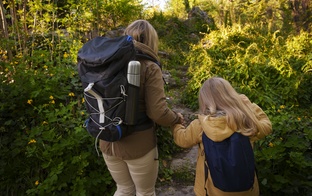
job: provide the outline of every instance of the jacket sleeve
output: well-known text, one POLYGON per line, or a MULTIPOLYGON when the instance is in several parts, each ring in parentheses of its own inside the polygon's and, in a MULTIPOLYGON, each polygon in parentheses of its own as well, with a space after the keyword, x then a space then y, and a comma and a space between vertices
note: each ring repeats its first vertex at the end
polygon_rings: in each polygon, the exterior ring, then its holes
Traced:
POLYGON ((146 114, 156 123, 163 126, 172 126, 180 121, 180 119, 178 115, 168 107, 166 100, 164 89, 164 82, 162 76, 162 72, 158 65, 154 63, 149 66, 147 73, 146 71, 145 94, 146 114))
POLYGON ((172 127, 174 141, 177 145, 183 148, 189 148, 201 142, 202 132, 202 130, 200 122, 198 119, 195 119, 185 128, 183 125, 179 124, 174 125, 173 129, 172 127))
POLYGON ((258 134, 250 139, 253 141, 255 141, 263 138, 268 135, 272 132, 272 126, 271 122, 268 117, 265 113, 257 104, 253 103, 251 107, 253 109, 256 116, 259 121, 258 125, 257 126, 258 130, 258 134))

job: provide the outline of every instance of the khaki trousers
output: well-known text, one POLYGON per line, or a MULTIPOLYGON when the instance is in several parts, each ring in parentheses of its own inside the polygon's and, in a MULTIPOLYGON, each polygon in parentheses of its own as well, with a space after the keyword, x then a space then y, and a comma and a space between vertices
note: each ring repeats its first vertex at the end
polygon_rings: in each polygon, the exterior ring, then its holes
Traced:
POLYGON ((137 159, 131 160, 123 160, 119 158, 114 156, 110 156, 103 154, 104 159, 109 171, 117 186, 117 189, 114 196, 155 196, 155 184, 157 179, 159 163, 158 158, 158 151, 157 146, 148 153, 142 157, 137 159))

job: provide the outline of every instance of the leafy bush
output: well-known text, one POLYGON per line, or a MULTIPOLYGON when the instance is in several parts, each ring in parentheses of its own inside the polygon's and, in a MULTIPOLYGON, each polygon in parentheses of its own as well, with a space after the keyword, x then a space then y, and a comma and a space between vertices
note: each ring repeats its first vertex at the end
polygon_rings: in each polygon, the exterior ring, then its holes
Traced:
POLYGON ((84 109, 81 87, 78 80, 77 72, 74 66, 69 64, 68 55, 63 55, 57 65, 50 61, 48 51, 35 50, 32 56, 23 57, 17 54, 12 62, 2 62, 3 71, 0 75, 1 83, 0 103, 1 115, 0 121, 1 147, 0 151, 2 155, 0 172, 1 178, 0 192, 10 195, 24 194, 33 195, 89 195, 113 192, 115 186, 102 157, 97 157, 94 147, 94 140, 86 131, 83 125, 86 115, 84 109))
POLYGON ((312 148, 311 144, 312 136, 312 118, 309 111, 300 111, 296 106, 287 106, 281 105, 275 112, 270 114, 270 118, 273 123, 273 133, 264 140, 258 142, 255 147, 255 153, 258 171, 258 175, 261 193, 264 195, 294 195, 298 194, 303 195, 309 195, 312 191, 312 174, 306 171, 312 171, 312 148))
POLYGON ((161 58, 161 63, 163 64, 163 68, 170 71, 172 69, 174 70, 183 68, 183 64, 187 55, 187 51, 189 51, 189 47, 190 43, 195 43, 199 40, 198 36, 194 35, 194 37, 190 37, 188 29, 185 25, 180 19, 176 18, 167 18, 160 14, 156 14, 149 20, 154 27, 158 33, 160 41, 159 49, 167 54, 168 54, 167 58, 161 58))
MULTIPOLYGON (((220 76, 230 81, 237 89, 240 93, 244 93, 252 100, 261 106, 268 109, 274 107, 274 105, 282 105, 288 103, 297 104, 300 97, 302 103, 308 103, 311 101, 310 95, 311 87, 304 89, 300 87, 300 95, 297 87, 306 82, 304 79, 308 79, 308 72, 303 72, 303 68, 310 64, 310 56, 308 51, 311 51, 312 44, 307 33, 303 33, 298 36, 290 36, 286 38, 278 36, 278 32, 271 35, 262 35, 252 27, 247 26, 243 29, 237 28, 223 29, 219 31, 215 31, 205 36, 198 45, 194 45, 191 50, 186 63, 190 65, 188 72, 191 78, 187 86, 187 91, 183 100, 193 108, 197 108, 197 93, 202 83, 211 76, 220 76)), ((308 104, 303 106, 311 107, 308 104)))
POLYGON ((160 167, 158 175, 158 182, 161 183, 166 183, 171 181, 173 172, 169 167, 169 162, 172 158, 172 154, 173 155, 181 151, 181 148, 180 148, 174 143, 172 138, 173 138, 170 128, 158 127, 157 132, 157 141, 159 157, 159 167, 160 167))

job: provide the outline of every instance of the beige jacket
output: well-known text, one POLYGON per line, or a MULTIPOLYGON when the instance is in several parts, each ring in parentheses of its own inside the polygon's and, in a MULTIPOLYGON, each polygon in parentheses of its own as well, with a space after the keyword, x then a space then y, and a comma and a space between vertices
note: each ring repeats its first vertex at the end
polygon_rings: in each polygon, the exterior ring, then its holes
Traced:
MULTIPOLYGON (((243 192, 224 192, 215 187, 214 188, 210 174, 206 183, 205 182, 204 166, 205 156, 203 148, 202 140, 202 136, 203 130, 209 138, 215 141, 222 141, 234 133, 226 124, 226 120, 224 116, 218 117, 213 117, 209 116, 199 115, 197 119, 193 120, 187 128, 180 124, 175 125, 173 128, 173 135, 175 143, 181 147, 185 148, 189 148, 195 145, 199 144, 197 161, 196 170, 196 175, 195 180, 194 191, 197 196, 205 196, 205 187, 208 191, 208 196, 259 196, 259 189, 257 177, 256 176, 253 188, 251 190, 243 192)), ((260 139, 271 133, 272 129, 271 123, 267 116, 257 104, 252 104, 251 107, 262 125, 262 129, 259 132, 257 136, 250 138, 252 145, 255 141, 260 139)))
MULTIPOLYGON (((160 68, 157 64, 152 61, 148 60, 140 60, 141 64, 140 87, 139 111, 145 111, 148 117, 154 122, 160 125, 165 126, 172 126, 177 123, 178 123, 180 119, 177 114, 170 109, 167 104, 165 95, 164 90, 164 81, 162 76, 162 72, 160 68)), ((100 148, 102 152, 108 155, 113 156, 119 157, 126 160, 140 158, 151 150, 156 146, 156 140, 155 126, 143 131, 139 131, 135 132, 119 141, 113 142, 107 142, 100 139, 100 148)), ((143 44, 138 42, 134 42, 135 48, 143 53, 148 54, 153 57, 159 61, 158 57, 150 48, 143 44)))

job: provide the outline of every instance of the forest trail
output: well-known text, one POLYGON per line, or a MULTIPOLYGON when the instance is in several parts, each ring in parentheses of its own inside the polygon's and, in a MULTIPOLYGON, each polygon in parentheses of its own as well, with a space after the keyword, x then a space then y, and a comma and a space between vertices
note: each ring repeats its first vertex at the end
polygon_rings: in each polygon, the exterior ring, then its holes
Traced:
MULTIPOLYGON (((195 172, 197 156, 198 146, 191 147, 193 148, 183 150, 179 153, 175 154, 170 162, 170 168, 173 172, 172 181, 164 185, 163 183, 158 183, 156 186, 156 196, 195 196, 193 189, 194 187, 195 172)), ((186 106, 182 104, 180 100, 182 95, 181 90, 182 87, 174 84, 170 87, 174 97, 172 98, 175 100, 168 99, 169 104, 174 111, 182 114, 184 118, 185 124, 188 125, 191 121, 191 120, 195 118, 196 113, 186 106)), ((170 80, 170 76, 165 74, 165 78, 170 80)), ((169 82, 169 85, 172 85, 172 82, 169 82)), ((187 70, 182 70, 183 73, 187 70)))

